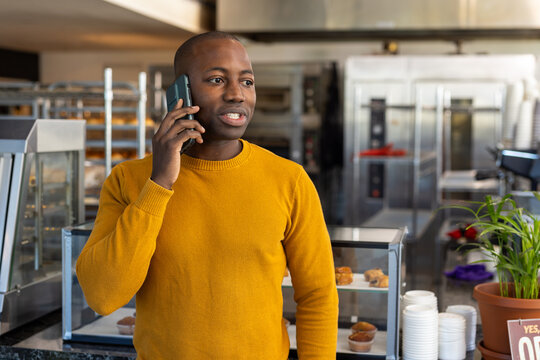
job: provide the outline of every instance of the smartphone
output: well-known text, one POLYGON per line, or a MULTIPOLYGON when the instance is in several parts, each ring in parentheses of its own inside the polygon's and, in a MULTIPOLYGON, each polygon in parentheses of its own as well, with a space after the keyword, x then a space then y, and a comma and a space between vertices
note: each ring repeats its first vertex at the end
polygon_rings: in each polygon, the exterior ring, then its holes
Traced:
MULTIPOLYGON (((192 106, 192 101, 191 96, 189 79, 186 74, 181 74, 175 81, 166 91, 167 109, 169 113, 176 105, 179 99, 183 99, 183 107, 187 107, 192 106)), ((195 139, 190 139, 184 143, 180 152, 182 154, 190 147, 195 143, 195 139)), ((194 119, 193 114, 189 114, 184 117, 184 119, 194 119)))

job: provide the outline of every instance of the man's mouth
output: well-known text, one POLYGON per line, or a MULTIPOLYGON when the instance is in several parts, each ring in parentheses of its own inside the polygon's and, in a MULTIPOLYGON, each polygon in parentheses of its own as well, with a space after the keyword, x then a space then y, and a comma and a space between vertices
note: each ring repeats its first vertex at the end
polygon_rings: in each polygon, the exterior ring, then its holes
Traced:
POLYGON ((245 114, 237 112, 226 112, 228 113, 224 113, 219 116, 222 121, 227 124, 231 126, 243 126, 247 120, 247 116, 245 114))
POLYGON ((224 115, 228 117, 231 119, 239 120, 238 119, 240 118, 241 114, 237 113, 228 113, 224 115))

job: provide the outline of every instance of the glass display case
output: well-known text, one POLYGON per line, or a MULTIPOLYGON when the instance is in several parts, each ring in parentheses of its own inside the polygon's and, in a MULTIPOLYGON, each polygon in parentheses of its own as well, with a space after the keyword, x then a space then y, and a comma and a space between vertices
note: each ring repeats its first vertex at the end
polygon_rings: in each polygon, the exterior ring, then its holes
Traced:
POLYGON ((0 232, 2 236, 2 255, 0 267, 0 333, 4 333, 14 328, 60 307, 61 303, 61 229, 68 225, 80 222, 84 218, 83 197, 84 121, 44 120, 20 120, 0 120, 0 219, 0 232))
MULTIPOLYGON (((329 227, 329 232, 332 244, 335 266, 340 267, 346 266, 351 268, 353 275, 353 283, 337 286, 339 298, 339 322, 337 350, 337 359, 398 359, 399 339, 399 318, 401 279, 401 265, 402 243, 407 231, 403 228, 329 227), (369 351, 359 352, 352 351, 349 346, 348 339, 352 332, 351 326, 360 321, 368 322, 376 326, 378 330, 375 335, 373 343, 369 351), (364 271, 379 268, 388 278, 387 286, 377 287, 364 279, 364 271)), ((284 309, 284 317, 292 323, 288 328, 292 357, 296 356, 296 343, 295 312, 296 305, 293 299, 293 292, 290 277, 285 277, 283 283, 284 309)))
POLYGON ((91 233, 94 223, 89 222, 81 225, 65 227, 62 231, 62 265, 63 269, 62 276, 63 312, 62 339, 67 340, 108 344, 132 345, 134 326, 117 326, 117 322, 123 318, 135 316, 135 297, 126 305, 107 316, 102 316, 93 311, 86 302, 83 292, 76 275, 76 262, 91 233))
MULTIPOLYGON (((358 359, 363 358, 386 359, 398 359, 399 314, 401 281, 401 266, 402 242, 407 229, 330 227, 329 232, 331 237, 336 267, 349 266, 353 273, 353 283, 345 285, 338 285, 340 309, 337 354, 337 359, 358 359), (354 352, 349 349, 348 337, 351 333, 351 326, 358 321, 368 321, 378 328, 374 342, 369 352, 354 352), (383 287, 374 287, 364 280, 364 271, 379 267, 388 277, 388 285, 383 287)), ((107 316, 98 315, 88 306, 76 275, 76 261, 91 233, 93 222, 81 225, 67 227, 62 230, 63 238, 63 328, 62 332, 64 340, 131 345, 133 340, 132 334, 123 334, 124 330, 116 323, 123 318, 135 316, 135 297, 123 307, 107 316)), ((291 347, 291 356, 296 356, 295 304, 290 276, 285 276, 282 284, 284 303, 284 316, 291 324, 288 329, 291 347)))

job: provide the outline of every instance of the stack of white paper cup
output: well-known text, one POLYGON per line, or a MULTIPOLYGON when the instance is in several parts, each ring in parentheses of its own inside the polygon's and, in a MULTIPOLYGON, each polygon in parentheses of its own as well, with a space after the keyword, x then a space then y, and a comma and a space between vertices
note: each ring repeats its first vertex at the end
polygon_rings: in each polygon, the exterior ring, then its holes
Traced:
POLYGON ((446 312, 449 313, 453 313, 461 315, 465 318, 466 322, 466 328, 465 332, 466 338, 466 347, 467 351, 471 351, 475 349, 476 345, 476 336, 477 314, 476 310, 473 306, 467 305, 452 305, 447 307, 446 312))
POLYGON ((436 360, 438 355, 438 313, 434 308, 428 305, 408 305, 403 312, 403 360, 436 360))
POLYGON ((403 310, 409 305, 427 305, 437 309, 437 299, 434 293, 430 291, 422 290, 412 290, 406 292, 402 299, 403 310))
POLYGON ((466 358, 466 350, 465 333, 466 323, 465 318, 461 315, 453 313, 439 313, 439 325, 438 330, 439 334, 438 339, 438 345, 439 353, 438 358, 442 360, 461 360, 466 358))
POLYGON ((425 305, 430 306, 437 310, 437 299, 434 293, 430 291, 424 290, 410 290, 403 295, 401 299, 401 312, 400 322, 401 320, 400 328, 402 329, 403 322, 403 318, 402 314, 405 308, 410 305, 425 305))

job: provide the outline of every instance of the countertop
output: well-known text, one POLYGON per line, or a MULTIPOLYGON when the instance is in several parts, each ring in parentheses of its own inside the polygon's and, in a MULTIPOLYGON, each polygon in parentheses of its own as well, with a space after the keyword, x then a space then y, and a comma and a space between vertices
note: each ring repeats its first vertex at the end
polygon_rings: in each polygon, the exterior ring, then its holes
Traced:
MULTIPOLYGON (((136 359, 135 349, 131 346, 109 345, 68 342, 62 340, 62 314, 60 309, 52 313, 19 328, 0 336, 0 359, 33 359, 37 360, 46 359, 88 359, 121 360, 136 359)), ((437 286, 432 287, 433 273, 429 274, 424 280, 422 276, 416 276, 414 282, 409 279, 409 286, 416 289, 433 290, 438 295, 439 303, 439 311, 444 311, 448 305, 457 304, 466 304, 478 306, 472 297, 472 289, 475 284, 450 280, 441 275, 440 270, 435 272, 441 276, 437 286)), ((465 259, 456 253, 443 250, 442 253, 448 255, 441 266, 443 270, 452 270, 456 265, 463 264, 465 259)), ((480 360, 481 356, 478 350, 467 352, 466 360, 480 360)), ((481 325, 478 325, 477 342, 482 338, 481 325)))
MULTIPOLYGON (((136 359, 136 353, 134 348, 130 346, 107 345, 97 344, 89 344, 63 341, 61 337, 61 312, 57 311, 27 325, 6 334, 0 337, 0 359, 8 359, 12 360, 27 359, 39 360, 46 359, 123 360, 131 360, 136 359)), ((467 353, 466 360, 477 360, 481 359, 479 352, 476 350, 467 353)))
POLYGON ((121 360, 136 359, 136 353, 134 347, 124 346, 112 346, 97 344, 89 344, 64 342, 61 337, 62 326, 61 321, 61 311, 58 310, 26 325, 0 336, 0 359, 31 359, 35 360, 48 359, 78 359, 121 360))

